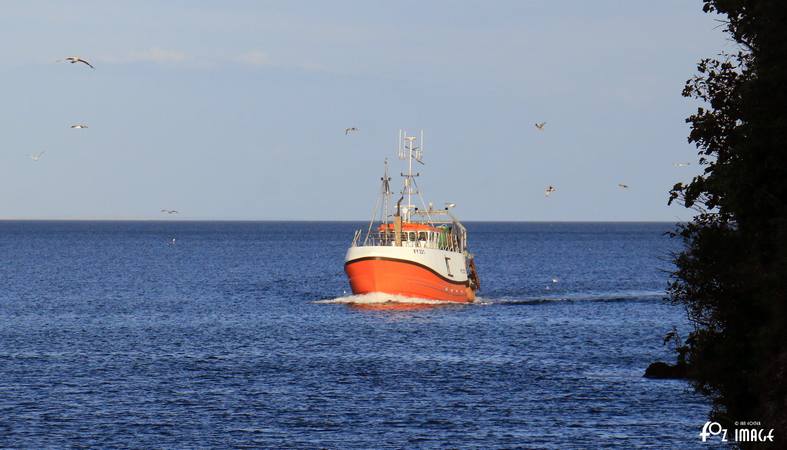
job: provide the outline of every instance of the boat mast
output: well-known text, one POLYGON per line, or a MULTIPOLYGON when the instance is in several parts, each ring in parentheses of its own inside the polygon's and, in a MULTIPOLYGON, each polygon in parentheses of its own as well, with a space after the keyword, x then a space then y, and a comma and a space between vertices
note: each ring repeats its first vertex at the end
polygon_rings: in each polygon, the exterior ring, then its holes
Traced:
POLYGON ((378 213, 380 214, 380 222, 387 225, 388 223, 388 213, 390 202, 391 192, 389 183, 391 179, 388 173, 388 163, 387 158, 385 158, 384 165, 384 175, 380 179, 382 180, 380 193, 375 204, 364 241, 364 245, 367 244, 371 236, 372 228, 378 213))
POLYGON ((384 176, 381 178, 382 182, 383 207, 381 213, 382 217, 381 222, 387 225, 388 223, 390 203, 391 195, 392 195, 389 182, 390 182, 391 178, 388 173, 388 163, 387 158, 385 158, 384 165, 384 176))
POLYGON ((401 172, 401 176, 405 179, 402 191, 402 195, 407 197, 407 204, 404 212, 403 219, 406 223, 410 221, 411 213, 414 207, 411 196, 419 194, 414 178, 419 176, 421 173, 413 173, 413 160, 423 164, 421 159, 423 154, 423 130, 421 130, 421 146, 416 146, 414 142, 418 139, 414 136, 408 136, 406 131, 399 129, 399 143, 398 156, 400 160, 408 159, 408 170, 407 174, 401 172))

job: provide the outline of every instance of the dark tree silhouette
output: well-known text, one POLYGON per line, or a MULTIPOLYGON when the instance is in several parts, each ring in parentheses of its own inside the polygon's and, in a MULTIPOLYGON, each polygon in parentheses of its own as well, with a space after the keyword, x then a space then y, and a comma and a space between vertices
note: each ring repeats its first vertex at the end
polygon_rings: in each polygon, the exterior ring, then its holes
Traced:
POLYGON ((699 212, 691 222, 677 229, 675 235, 683 239, 686 248, 675 258, 676 268, 669 289, 670 301, 685 307, 694 329, 678 349, 686 358, 690 376, 699 390, 712 398, 714 405, 712 417, 731 428, 734 421, 760 420, 764 427, 775 428, 782 446, 787 442, 787 219, 787 4, 782 0, 704 0, 704 12, 720 14, 729 37, 739 46, 736 52, 723 54, 717 59, 703 59, 698 65, 698 75, 687 81, 682 95, 700 100, 704 105, 686 120, 692 126, 688 141, 696 144, 704 172, 689 183, 674 185, 668 202, 678 201, 699 212))

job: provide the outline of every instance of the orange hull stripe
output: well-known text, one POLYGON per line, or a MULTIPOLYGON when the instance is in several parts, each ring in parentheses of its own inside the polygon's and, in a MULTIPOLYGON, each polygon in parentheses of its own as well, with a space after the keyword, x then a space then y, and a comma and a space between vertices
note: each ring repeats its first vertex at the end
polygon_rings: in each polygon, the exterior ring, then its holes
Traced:
POLYGON ((380 292, 411 297, 458 302, 471 302, 475 297, 473 291, 464 282, 447 281, 429 269, 419 264, 401 260, 378 258, 361 258, 346 263, 345 268, 354 294, 362 294, 374 292, 380 292))
POLYGON ((346 262, 345 266, 362 261, 372 260, 381 261, 385 261, 402 264, 415 266, 432 273, 435 276, 441 279, 445 282, 457 285, 465 286, 469 285, 468 281, 459 281, 448 278, 426 265, 413 261, 403 259, 384 257, 362 257, 346 262))

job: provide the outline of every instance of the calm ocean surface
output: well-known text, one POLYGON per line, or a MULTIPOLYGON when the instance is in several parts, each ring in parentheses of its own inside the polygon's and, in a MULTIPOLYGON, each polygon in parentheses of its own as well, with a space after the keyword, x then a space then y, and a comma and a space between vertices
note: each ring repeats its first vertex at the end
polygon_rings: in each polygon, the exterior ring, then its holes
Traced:
POLYGON ((342 258, 355 230, 366 224, 309 222, 0 222, 0 447, 178 447, 421 448, 425 447, 502 448, 696 447, 710 405, 682 381, 642 379, 646 366, 654 360, 672 358, 660 339, 674 325, 685 333, 687 326, 682 310, 662 302, 671 252, 679 245, 663 235, 671 224, 625 223, 467 223, 482 283, 479 304, 408 311, 374 311, 347 304, 372 300, 349 297, 342 258))

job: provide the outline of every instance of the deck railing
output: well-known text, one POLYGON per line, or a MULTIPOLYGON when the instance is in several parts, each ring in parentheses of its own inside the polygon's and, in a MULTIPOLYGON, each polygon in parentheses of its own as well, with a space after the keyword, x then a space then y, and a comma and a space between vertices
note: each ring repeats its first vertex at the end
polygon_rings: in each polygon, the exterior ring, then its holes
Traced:
MULTIPOLYGON (((414 239, 410 239, 413 235, 406 231, 401 233, 401 246, 415 248, 429 248, 450 251, 463 251, 461 243, 463 240, 457 235, 450 232, 442 233, 431 233, 415 232, 414 239)), ((383 231, 373 232, 369 233, 363 241, 359 243, 361 234, 364 230, 357 230, 352 241, 352 246, 395 246, 395 234, 391 231, 387 232, 383 231)))

